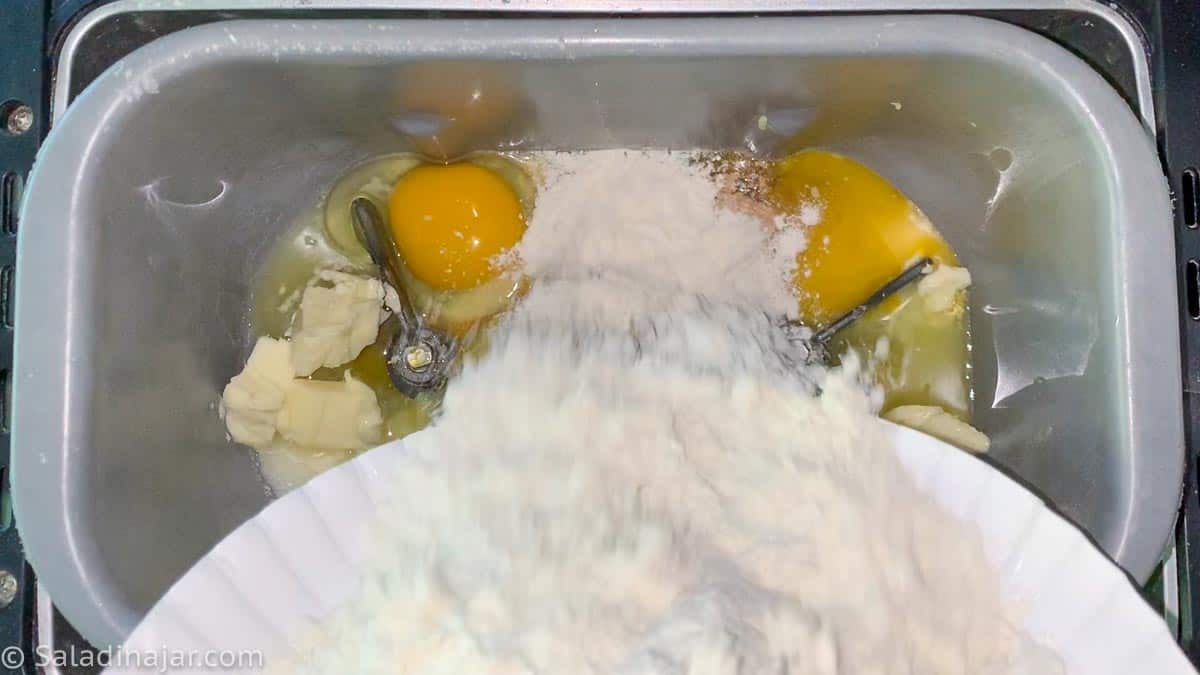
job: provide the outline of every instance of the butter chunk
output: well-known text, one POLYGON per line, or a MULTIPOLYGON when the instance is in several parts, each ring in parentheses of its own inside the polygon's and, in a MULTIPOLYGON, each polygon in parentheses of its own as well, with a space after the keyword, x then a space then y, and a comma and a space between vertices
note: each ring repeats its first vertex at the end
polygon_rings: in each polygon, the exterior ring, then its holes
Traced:
POLYGON ((222 394, 221 411, 232 440, 266 451, 285 442, 304 451, 315 452, 336 450, 353 451, 379 444, 383 435, 382 415, 374 393, 370 388, 347 373, 342 381, 319 381, 295 378, 293 371, 293 345, 287 341, 263 337, 258 340, 242 372, 232 378, 222 394))
POLYGON ((285 341, 262 336, 257 342, 242 372, 232 378, 223 391, 221 409, 230 436, 237 442, 256 447, 261 447, 271 442, 276 432, 276 418, 283 407, 293 380, 290 344, 285 341))
POLYGON ((292 336, 292 363, 295 375, 308 376, 321 367, 338 367, 356 358, 363 348, 375 341, 383 314, 384 288, 379 280, 340 272, 327 271, 320 273, 318 283, 306 287, 301 299, 297 321, 292 336))
POLYGON ((971 285, 971 276, 967 268, 944 265, 939 265, 934 271, 920 279, 917 288, 918 294, 924 298, 928 309, 935 312, 943 312, 952 310, 956 312, 961 311, 964 303, 959 302, 959 292, 965 289, 971 285))
POLYGON ((968 424, 951 415, 938 406, 912 405, 897 406, 882 415, 885 419, 922 432, 968 451, 976 453, 985 453, 989 449, 990 441, 986 435, 968 424))
POLYGON ((378 444, 382 439, 382 416, 374 392, 366 385, 347 373, 343 381, 294 380, 287 392, 283 408, 278 412, 277 425, 280 436, 296 445, 317 450, 338 450, 357 449, 378 444))

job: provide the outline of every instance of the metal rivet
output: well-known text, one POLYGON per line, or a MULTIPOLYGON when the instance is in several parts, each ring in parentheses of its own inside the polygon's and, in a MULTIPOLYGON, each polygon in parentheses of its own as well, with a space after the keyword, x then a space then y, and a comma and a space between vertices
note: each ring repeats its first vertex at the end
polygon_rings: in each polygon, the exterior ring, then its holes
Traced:
POLYGON ((18 590, 18 582, 16 577, 7 570, 0 570, 0 607, 4 607, 10 604, 16 597, 18 590))
POLYGON ((423 370, 433 362, 433 353, 431 348, 423 342, 418 344, 409 346, 404 349, 403 355, 405 362, 409 368, 415 371, 423 370))
POLYGON ((32 129, 34 122, 34 113, 31 107, 25 104, 17 104, 5 112, 4 127, 9 134, 16 135, 20 135, 25 133, 32 129))

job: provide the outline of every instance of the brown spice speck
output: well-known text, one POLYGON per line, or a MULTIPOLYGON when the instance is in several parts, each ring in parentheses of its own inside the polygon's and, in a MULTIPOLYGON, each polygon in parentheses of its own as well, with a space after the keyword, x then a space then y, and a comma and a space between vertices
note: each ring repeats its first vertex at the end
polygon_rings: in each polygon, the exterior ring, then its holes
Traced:
POLYGON ((773 224, 782 211, 772 196, 774 181, 773 162, 753 157, 737 151, 718 151, 699 154, 692 159, 692 164, 703 167, 719 189, 716 204, 721 208, 754 216, 768 224, 773 224))

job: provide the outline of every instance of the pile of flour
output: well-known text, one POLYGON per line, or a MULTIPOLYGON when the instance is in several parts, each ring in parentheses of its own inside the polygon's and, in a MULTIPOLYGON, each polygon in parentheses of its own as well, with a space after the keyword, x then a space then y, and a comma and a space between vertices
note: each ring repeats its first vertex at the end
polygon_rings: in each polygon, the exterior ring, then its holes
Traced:
POLYGON ((581 318, 613 324, 656 310, 670 310, 682 295, 773 314, 779 317, 795 313, 798 305, 790 282, 796 257, 804 245, 804 230, 784 217, 768 218, 759 213, 715 208, 725 195, 706 174, 702 160, 691 153, 650 153, 628 150, 557 154, 546 156, 546 185, 539 191, 530 227, 515 252, 526 274, 536 280, 569 282, 564 303, 544 302, 553 311, 570 311, 569 320, 581 318))
POLYGON ((379 542, 380 558, 367 576, 361 595, 328 626, 302 664, 287 664, 284 673, 601 673, 676 675, 762 674, 989 675, 1061 672, 1054 658, 1030 642, 1002 598, 975 533, 938 509, 906 476, 853 366, 833 372, 800 364, 773 326, 785 308, 771 226, 734 214, 713 214, 714 188, 682 156, 631 152, 557 156, 519 254, 535 282, 528 296, 494 332, 488 352, 452 380, 436 424, 381 452, 406 452, 379 542), (727 234, 736 224, 753 246, 727 234))

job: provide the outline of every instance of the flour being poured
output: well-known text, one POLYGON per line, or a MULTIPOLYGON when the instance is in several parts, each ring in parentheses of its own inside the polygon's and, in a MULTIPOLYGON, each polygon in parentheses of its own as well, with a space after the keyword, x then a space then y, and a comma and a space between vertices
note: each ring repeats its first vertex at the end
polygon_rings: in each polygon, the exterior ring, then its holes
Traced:
POLYGON ((799 245, 791 224, 717 208, 719 189, 683 155, 610 151, 553 157, 528 233, 516 253, 534 283, 527 297, 493 333, 489 350, 452 379, 436 424, 381 452, 405 452, 376 563, 358 599, 326 628, 316 647, 287 673, 613 673, 645 675, 1021 674, 1062 672, 1055 659, 1024 636, 974 533, 935 506, 906 476, 853 364, 833 371, 804 364, 775 326, 791 305, 781 247, 799 245))

